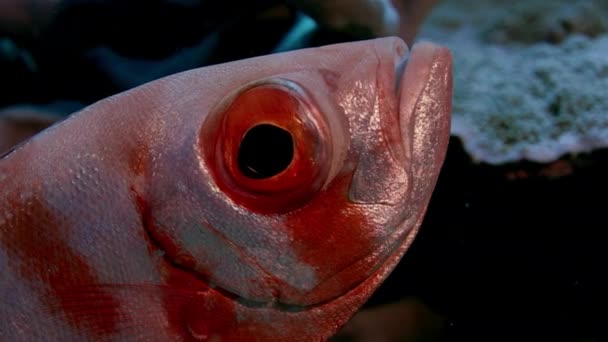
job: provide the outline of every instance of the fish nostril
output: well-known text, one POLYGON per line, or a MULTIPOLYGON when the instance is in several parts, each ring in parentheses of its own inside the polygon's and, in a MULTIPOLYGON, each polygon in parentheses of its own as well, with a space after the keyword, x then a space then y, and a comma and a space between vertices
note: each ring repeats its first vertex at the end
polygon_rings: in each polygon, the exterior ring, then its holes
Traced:
POLYGON ((293 138, 289 132, 284 129, 274 125, 268 124, 260 124, 248 130, 245 134, 240 143, 238 155, 238 163, 239 169, 244 176, 254 179, 265 179, 277 175, 286 169, 292 161, 294 154, 293 138))

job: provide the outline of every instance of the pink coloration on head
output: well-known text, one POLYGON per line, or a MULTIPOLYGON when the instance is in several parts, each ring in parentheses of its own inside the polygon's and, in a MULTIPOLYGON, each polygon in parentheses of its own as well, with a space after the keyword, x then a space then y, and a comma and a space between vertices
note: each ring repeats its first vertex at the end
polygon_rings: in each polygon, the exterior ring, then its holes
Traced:
POLYGON ((87 327, 97 327, 96 312, 113 312, 110 338, 162 338, 238 340, 319 340, 331 336, 358 309, 392 270, 411 243, 423 217, 448 145, 451 99, 451 56, 446 49, 427 43, 416 45, 410 54, 401 39, 386 38, 272 55, 189 71, 159 80, 93 105, 30 141, 0 160, 0 265, 7 265, 12 291, 32 296, 0 312, 10 337, 28 336, 28 329, 16 330, 17 316, 46 313, 32 325, 41 329, 58 322, 57 335, 68 339, 77 336, 102 337, 59 316, 43 304, 58 294, 31 290, 40 285, 61 294, 74 289, 69 304, 87 317, 87 327), (10 230, 44 231, 44 221, 26 221, 19 209, 34 198, 42 199, 37 205, 59 219, 56 245, 62 258, 74 254, 74 265, 92 272, 73 274, 69 266, 45 284, 31 281, 54 258, 29 258, 31 275, 22 273, 26 253, 12 253, 19 246, 10 230), (248 141, 243 137, 260 125, 291 138, 264 143, 263 135, 248 141), (280 168, 265 168, 256 158, 272 164, 278 160, 266 156, 291 151, 289 162, 280 168), (247 162, 241 154, 244 142, 250 143, 247 162), (33 178, 43 180, 37 189, 27 188, 33 178), (18 185, 9 185, 7 177, 18 174, 18 185), (108 300, 97 301, 98 295, 108 296, 108 300))

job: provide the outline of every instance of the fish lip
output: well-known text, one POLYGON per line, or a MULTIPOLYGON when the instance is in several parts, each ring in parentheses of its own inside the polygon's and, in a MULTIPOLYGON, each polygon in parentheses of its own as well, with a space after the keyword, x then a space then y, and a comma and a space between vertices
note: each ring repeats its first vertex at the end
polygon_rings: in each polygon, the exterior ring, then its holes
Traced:
MULTIPOLYGON (((437 70, 451 69, 451 55, 447 48, 430 42, 419 42, 414 44, 408 53, 400 62, 395 64, 395 76, 396 82, 395 95, 399 120, 399 128, 406 153, 406 161, 411 162, 414 157, 414 133, 419 125, 424 124, 424 120, 418 120, 420 110, 425 113, 426 108, 419 108, 420 105, 430 98, 434 98, 433 91, 429 86, 437 83, 437 70)), ((426 113, 425 116, 435 118, 443 113, 426 113)), ((449 100, 451 108, 451 99, 449 100)))

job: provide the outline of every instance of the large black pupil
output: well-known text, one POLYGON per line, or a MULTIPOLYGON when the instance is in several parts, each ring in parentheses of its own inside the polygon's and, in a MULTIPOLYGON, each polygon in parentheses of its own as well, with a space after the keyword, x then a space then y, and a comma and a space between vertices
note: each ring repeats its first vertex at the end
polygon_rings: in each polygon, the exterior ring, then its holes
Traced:
POLYGON ((291 134, 287 131, 279 127, 268 124, 260 124, 247 131, 240 144, 238 155, 238 163, 240 171, 247 177, 255 179, 262 179, 271 177, 281 172, 287 168, 291 162, 293 157, 293 140, 291 134))

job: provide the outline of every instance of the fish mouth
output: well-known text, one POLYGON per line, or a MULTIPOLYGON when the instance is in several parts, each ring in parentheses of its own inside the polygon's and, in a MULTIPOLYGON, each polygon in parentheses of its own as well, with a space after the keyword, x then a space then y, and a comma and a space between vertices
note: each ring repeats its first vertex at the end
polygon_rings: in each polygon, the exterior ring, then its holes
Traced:
POLYGON ((394 88, 395 94, 399 95, 399 91, 401 88, 401 83, 406 69, 409 61, 411 52, 408 52, 408 53, 404 55, 402 59, 396 64, 395 69, 395 81, 394 88))

